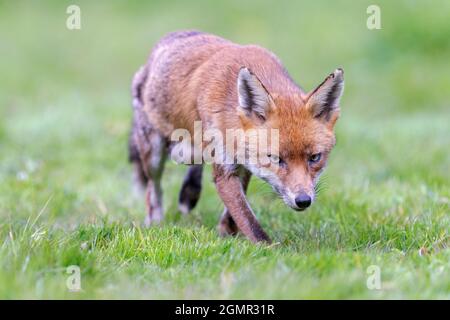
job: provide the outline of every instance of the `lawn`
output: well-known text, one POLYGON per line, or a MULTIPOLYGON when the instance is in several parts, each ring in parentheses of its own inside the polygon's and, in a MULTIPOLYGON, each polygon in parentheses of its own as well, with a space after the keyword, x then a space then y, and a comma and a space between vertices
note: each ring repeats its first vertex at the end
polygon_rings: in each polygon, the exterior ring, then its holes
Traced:
POLYGON ((153 1, 144 5, 139 1, 75 1, 81 8, 81 30, 66 29, 66 7, 74 1, 0 1, 0 298, 76 299, 97 298, 173 299, 178 298, 240 298, 258 299, 439 298, 450 299, 450 94, 450 30, 448 1, 376 1, 381 8, 382 30, 368 30, 366 8, 373 1, 317 1, 307 4, 291 1, 203 1, 188 4, 184 1, 153 1), (342 116, 337 125, 337 143, 322 179, 317 203, 302 214, 285 207, 262 181, 252 179, 248 197, 259 219, 275 242, 272 246, 254 245, 243 238, 220 238, 215 229, 222 209, 207 167, 201 201, 189 217, 177 213, 177 196, 186 167, 168 163, 163 181, 166 220, 160 227, 144 228, 144 198, 133 191, 126 147, 131 115, 129 86, 134 72, 144 62, 153 44, 168 31, 193 28, 215 33, 240 43, 259 43, 275 52, 302 88, 311 89, 336 67, 344 67, 347 86, 341 103, 342 116), (81 270, 81 292, 68 291, 66 267, 76 264, 81 270), (371 265, 381 272, 381 289, 372 290, 366 286, 371 265))

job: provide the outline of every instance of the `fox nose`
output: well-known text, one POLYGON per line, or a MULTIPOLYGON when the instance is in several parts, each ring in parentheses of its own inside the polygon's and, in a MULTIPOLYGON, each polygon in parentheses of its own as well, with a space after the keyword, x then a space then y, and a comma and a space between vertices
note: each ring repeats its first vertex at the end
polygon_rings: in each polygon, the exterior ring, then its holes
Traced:
POLYGON ((306 194, 300 194, 295 198, 295 202, 297 206, 301 209, 305 209, 311 205, 311 197, 306 194))

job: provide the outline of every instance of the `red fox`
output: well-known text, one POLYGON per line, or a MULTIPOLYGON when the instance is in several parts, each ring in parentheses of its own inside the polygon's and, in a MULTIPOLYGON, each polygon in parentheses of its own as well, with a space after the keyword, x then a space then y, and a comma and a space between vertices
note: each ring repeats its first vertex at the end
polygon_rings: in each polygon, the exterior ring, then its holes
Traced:
MULTIPOLYGON (((234 235, 241 231, 252 242, 272 241, 260 225, 246 198, 246 192, 252 173, 270 184, 288 206, 299 211, 308 208, 315 199, 315 187, 319 176, 326 164, 328 156, 335 144, 334 126, 339 116, 339 101, 344 88, 343 69, 337 69, 312 91, 305 93, 292 79, 275 54, 259 46, 253 45, 239 45, 214 35, 195 31, 180 31, 166 35, 155 46, 146 64, 137 71, 132 82, 133 121, 129 142, 129 158, 139 182, 146 190, 147 224, 158 223, 163 217, 161 179, 165 161, 172 145, 170 138, 174 130, 182 128, 194 133, 194 122, 201 121, 204 129, 212 128, 224 132, 229 129, 277 129, 279 133, 278 154, 266 154, 273 165, 213 163, 213 181, 225 208, 219 222, 218 228, 220 235, 234 235)), ((179 196, 179 210, 185 214, 193 209, 199 199, 202 186, 202 164, 194 164, 188 168, 179 196)))

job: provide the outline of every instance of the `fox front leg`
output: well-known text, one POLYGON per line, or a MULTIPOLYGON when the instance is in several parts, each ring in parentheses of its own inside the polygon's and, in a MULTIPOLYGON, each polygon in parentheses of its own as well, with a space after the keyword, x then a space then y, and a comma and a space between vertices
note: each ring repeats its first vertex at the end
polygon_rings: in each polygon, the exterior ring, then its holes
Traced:
POLYGON ((265 242, 269 243, 272 241, 261 227, 247 201, 241 179, 236 172, 229 172, 223 165, 214 165, 213 170, 215 184, 219 195, 233 220, 241 232, 249 239, 253 242, 265 242))
MULTIPOLYGON (((234 236, 238 234, 239 230, 235 222, 231 216, 229 210, 225 207, 220 219, 218 226, 218 231, 221 236, 234 236)), ((251 173, 246 169, 242 168, 239 173, 239 175, 244 193, 246 194, 251 177, 251 173)))

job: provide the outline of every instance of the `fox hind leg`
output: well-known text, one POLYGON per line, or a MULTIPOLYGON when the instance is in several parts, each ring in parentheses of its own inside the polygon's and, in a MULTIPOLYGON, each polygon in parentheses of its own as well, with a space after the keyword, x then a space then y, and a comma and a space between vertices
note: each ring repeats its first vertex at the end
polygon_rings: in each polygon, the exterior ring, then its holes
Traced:
POLYGON ((160 133, 151 127, 148 123, 143 121, 143 118, 137 118, 140 116, 136 110, 130 139, 130 160, 134 167, 136 179, 140 185, 145 188, 145 194, 147 214, 145 222, 147 226, 160 222, 163 218, 162 196, 161 179, 167 154, 167 141, 160 133))
POLYGON ((202 185, 202 179, 203 165, 193 165, 189 167, 189 168, 182 185, 179 196, 179 210, 182 214, 186 214, 190 212, 196 205, 199 199, 201 191, 202 185))
POLYGON ((141 161, 139 150, 137 144, 135 133, 134 131, 137 129, 133 123, 133 128, 129 137, 129 161, 132 165, 133 173, 133 180, 135 187, 136 185, 137 190, 141 191, 145 190, 146 186, 147 186, 148 180, 146 173, 143 168, 141 161))
POLYGON ((160 222, 163 218, 162 190, 161 185, 161 179, 166 158, 166 146, 165 139, 155 132, 149 134, 150 149, 143 163, 147 166, 148 178, 146 189, 146 196, 147 214, 145 222, 148 227, 150 224, 160 222))

